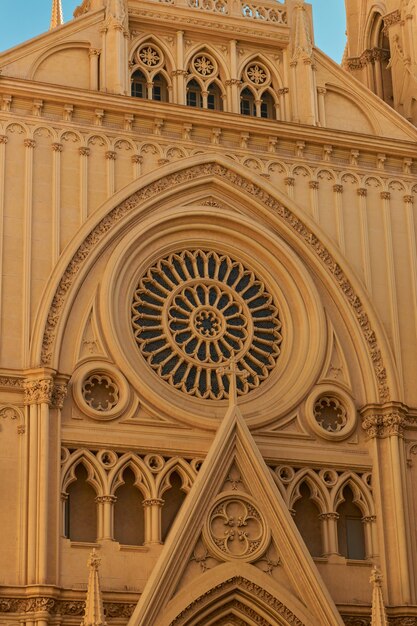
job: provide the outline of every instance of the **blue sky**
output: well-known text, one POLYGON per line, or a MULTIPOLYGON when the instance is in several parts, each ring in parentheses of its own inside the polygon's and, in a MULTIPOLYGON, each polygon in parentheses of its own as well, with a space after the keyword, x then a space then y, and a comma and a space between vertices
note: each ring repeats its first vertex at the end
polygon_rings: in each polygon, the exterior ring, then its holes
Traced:
MULTIPOLYGON (((0 28, 0 51, 4 50, 35 36, 47 30, 49 26, 50 13, 52 0, 16 0, 10 1, 2 0, 0 28)), ((316 44, 335 60, 340 62, 345 44, 345 19, 344 0, 309 0, 313 6, 316 44)), ((70 20, 74 9, 82 0, 62 0, 65 21, 70 20)))

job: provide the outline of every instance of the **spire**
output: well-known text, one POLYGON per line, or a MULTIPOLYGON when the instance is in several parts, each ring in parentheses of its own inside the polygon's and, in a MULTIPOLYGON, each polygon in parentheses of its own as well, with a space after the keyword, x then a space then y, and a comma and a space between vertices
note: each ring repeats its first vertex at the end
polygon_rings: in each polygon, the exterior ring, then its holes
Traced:
POLYGON ((84 618, 81 623, 81 626, 106 626, 99 577, 99 567, 101 560, 98 556, 94 547, 87 563, 89 569, 89 574, 87 595, 84 618))
POLYGON ((50 30, 51 30, 63 24, 63 17, 61 0, 53 0, 52 5, 52 9, 50 26, 50 30))
POLYGON ((372 617, 371 626, 388 626, 388 622, 384 605, 382 591, 382 584, 383 578, 379 569, 375 566, 374 566, 370 580, 373 586, 372 609, 372 617))

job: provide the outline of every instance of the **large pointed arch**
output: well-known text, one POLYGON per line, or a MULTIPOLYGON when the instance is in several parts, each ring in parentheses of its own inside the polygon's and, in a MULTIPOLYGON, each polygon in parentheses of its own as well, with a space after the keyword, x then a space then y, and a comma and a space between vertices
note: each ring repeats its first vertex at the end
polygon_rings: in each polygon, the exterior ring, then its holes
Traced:
POLYGON ((89 270, 105 248, 127 231, 134 222, 148 216, 168 198, 195 197, 196 190, 217 188, 221 194, 227 194, 246 206, 260 227, 276 234, 290 246, 319 277, 331 292, 348 326, 362 360, 368 379, 367 402, 382 402, 398 398, 398 384, 391 352, 382 326, 364 290, 337 249, 312 220, 301 211, 297 205, 264 180, 239 165, 216 155, 207 154, 204 158, 200 155, 169 164, 157 171, 145 176, 115 195, 85 223, 62 256, 50 280, 37 315, 31 353, 31 366, 40 364, 57 368, 59 361, 59 352, 67 316, 78 290, 89 270))

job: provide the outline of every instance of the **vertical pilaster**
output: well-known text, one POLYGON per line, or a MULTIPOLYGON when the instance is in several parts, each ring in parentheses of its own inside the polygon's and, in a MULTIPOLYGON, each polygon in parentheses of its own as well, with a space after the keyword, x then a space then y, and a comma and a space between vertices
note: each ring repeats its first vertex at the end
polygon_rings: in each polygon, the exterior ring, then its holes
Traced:
POLYGON ((405 474, 405 463, 403 451, 403 431, 405 426, 406 408, 399 403, 387 403, 382 405, 368 405, 362 409, 363 427, 370 441, 373 458, 373 476, 374 494, 377 516, 382 565, 385 571, 385 579, 387 587, 386 596, 390 605, 406 605, 414 602, 410 573, 411 566, 410 561, 411 548, 410 543, 410 530, 408 526, 405 492, 406 479, 405 474))
POLYGON ((412 306, 415 330, 415 337, 417 340, 417 252, 416 229, 414 214, 414 196, 410 195, 405 195, 404 198, 407 227, 407 232, 410 264, 411 280, 412 306))
POLYGON ((107 194, 109 198, 114 194, 115 188, 115 163, 117 155, 115 151, 106 151, 107 169, 107 194))
POLYGON ((52 267, 56 264, 60 254, 60 212, 61 200, 60 196, 61 190, 61 154, 63 150, 63 144, 56 142, 52 144, 53 156, 53 170, 52 177, 53 181, 52 186, 52 267))
POLYGON ((133 180, 134 180, 138 179, 141 175, 141 168, 143 161, 143 156, 136 154, 132 156, 133 176, 133 180))
POLYGON ((338 244, 340 249, 344 254, 345 250, 345 238, 344 229, 343 208, 342 199, 343 189, 343 185, 339 184, 334 184, 333 189, 335 196, 335 207, 336 221, 338 244))
POLYGON ((229 43, 230 71, 231 76, 227 84, 230 89, 231 112, 236 113, 240 113, 240 90, 239 92, 240 80, 238 74, 238 61, 237 40, 230 40, 229 43))
POLYGON ((88 158, 90 155, 90 149, 86 147, 79 148, 80 162, 80 224, 82 225, 86 219, 88 215, 88 158))
POLYGON ((400 333, 399 326, 399 320, 397 291, 393 243, 392 226, 390 211, 390 201, 391 195, 389 191, 383 191, 381 194, 385 240, 385 255, 387 262, 388 295, 387 302, 389 303, 391 322, 391 329, 393 340, 393 345, 397 368, 398 376, 400 383, 400 388, 403 389, 403 374, 400 333))
POLYGON ((325 96, 327 92, 326 88, 322 87, 318 87, 317 91, 318 93, 318 111, 319 123, 321 127, 325 127, 326 125, 325 102, 325 96))
POLYGON ((309 182, 311 202, 311 210, 313 217, 318 224, 320 222, 319 209, 318 197, 319 183, 316 179, 309 182))
POLYGON ((89 52, 90 66, 90 90, 98 91, 100 82, 99 71, 100 50, 96 48, 90 48, 89 52))
POLYGON ((26 584, 46 584, 51 582, 56 584, 55 575, 50 567, 49 556, 52 551, 51 544, 56 546, 50 537, 55 535, 49 532, 51 516, 51 482, 50 477, 51 459, 58 456, 60 442, 57 431, 55 441, 52 435, 51 428, 50 409, 60 409, 66 394, 66 384, 54 385, 52 370, 35 370, 27 379, 25 383, 25 403, 28 408, 28 427, 29 433, 27 490, 28 498, 26 528, 27 540, 27 561, 26 584))
MULTIPOLYGON (((4 206, 5 198, 5 163, 6 145, 8 141, 8 137, 5 135, 0 135, 0 233, 4 233, 4 212, 5 204, 4 206)), ((2 304, 3 298, 2 291, 3 269, 3 235, 0 235, 0 318, 2 311, 2 304)))
POLYGON ((23 256, 22 305, 23 318, 22 325, 22 357, 24 361, 29 353, 30 330, 31 318, 30 304, 31 284, 31 269, 32 246, 33 192, 33 169, 34 149, 37 143, 32 139, 24 139, 24 144, 26 148, 25 171, 24 221, 23 256))
POLYGON ((366 201, 367 195, 367 188, 358 188, 359 206, 360 230, 361 238, 362 258, 364 277, 364 281, 370 295, 372 292, 372 280, 370 256, 369 236, 369 232, 367 214, 367 205, 366 201))

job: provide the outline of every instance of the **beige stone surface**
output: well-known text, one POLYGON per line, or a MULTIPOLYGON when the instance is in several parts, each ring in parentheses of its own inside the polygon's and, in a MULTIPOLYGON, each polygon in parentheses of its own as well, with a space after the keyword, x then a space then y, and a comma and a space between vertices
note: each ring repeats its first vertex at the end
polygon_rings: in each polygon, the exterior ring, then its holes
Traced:
POLYGON ((270 624, 370 624, 372 589, 369 580, 374 563, 383 571, 382 592, 392 624, 404 626, 417 617, 417 560, 415 474, 417 399, 417 272, 416 155, 414 3, 348 1, 348 46, 341 68, 314 46, 311 6, 294 0, 281 2, 85 0, 69 22, 0 55, 0 416, 0 624, 79 624, 84 615, 89 553, 97 549, 107 624, 270 624), (228 467, 217 434, 228 410, 232 359, 237 361, 238 409, 250 431, 240 425, 235 465, 228 467), (259 558, 241 558, 234 550, 247 543, 259 558), (210 481, 204 459, 220 455, 210 481), (211 514, 217 540, 210 539, 207 524, 211 514), (145 97, 132 97, 132 79, 145 97), (188 106, 193 90, 201 106, 188 106), (225 557, 219 545, 234 547, 225 557), (240 113, 245 102, 253 116, 240 113))

